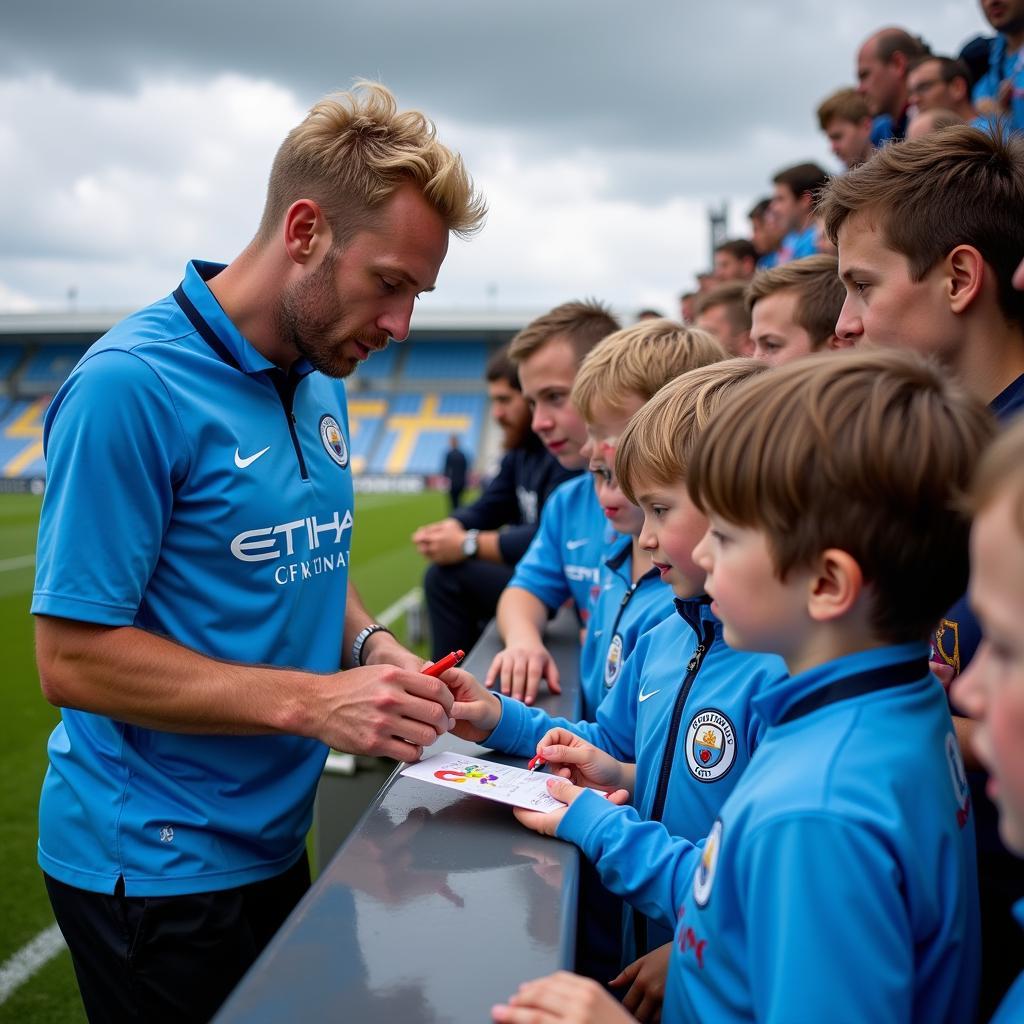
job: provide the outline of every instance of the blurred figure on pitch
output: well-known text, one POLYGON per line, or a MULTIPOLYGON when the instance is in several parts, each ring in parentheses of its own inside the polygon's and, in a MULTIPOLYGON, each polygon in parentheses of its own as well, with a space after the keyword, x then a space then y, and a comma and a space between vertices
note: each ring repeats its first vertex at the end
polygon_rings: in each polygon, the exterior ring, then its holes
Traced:
POLYGON ((468 469, 468 459, 460 447, 460 438, 456 433, 449 436, 449 449, 445 456, 443 472, 448 481, 448 489, 451 509, 454 510, 460 506, 461 498, 466 486, 468 469))

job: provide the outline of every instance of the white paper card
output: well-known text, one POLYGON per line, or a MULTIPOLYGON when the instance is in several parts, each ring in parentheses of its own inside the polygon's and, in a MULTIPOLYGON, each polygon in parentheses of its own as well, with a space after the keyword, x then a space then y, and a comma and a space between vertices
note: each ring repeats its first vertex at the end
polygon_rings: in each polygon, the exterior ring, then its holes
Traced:
POLYGON ((467 794, 522 808, 548 813, 564 806, 547 792, 546 784, 551 775, 542 771, 531 772, 525 769, 496 763, 452 752, 443 752, 402 769, 400 774, 467 794))

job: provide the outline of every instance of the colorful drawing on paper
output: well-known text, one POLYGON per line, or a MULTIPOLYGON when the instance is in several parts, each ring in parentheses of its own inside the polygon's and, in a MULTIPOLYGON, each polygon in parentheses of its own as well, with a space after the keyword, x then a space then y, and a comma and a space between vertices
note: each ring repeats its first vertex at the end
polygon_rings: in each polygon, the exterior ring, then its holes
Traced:
POLYGON ((444 781, 457 783, 476 782, 480 784, 495 787, 500 777, 477 765, 471 764, 460 770, 444 769, 434 772, 435 778, 444 781))

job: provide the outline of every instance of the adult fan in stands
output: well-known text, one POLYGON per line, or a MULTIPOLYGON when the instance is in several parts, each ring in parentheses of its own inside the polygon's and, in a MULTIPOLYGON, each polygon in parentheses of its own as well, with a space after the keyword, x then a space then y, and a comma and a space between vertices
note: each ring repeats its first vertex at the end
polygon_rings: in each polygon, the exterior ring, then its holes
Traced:
POLYGON ((431 631, 432 656, 436 659, 457 648, 470 649, 494 614, 499 597, 536 532, 540 511, 552 489, 579 472, 564 469, 530 428, 530 410, 521 393, 516 369, 504 348, 491 357, 486 372, 492 419, 502 429, 504 453, 500 467, 475 504, 457 509, 447 519, 419 528, 411 538, 421 553, 433 562, 423 579, 431 631))
POLYGON ((45 424, 48 485, 42 512, 34 606, 40 679, 46 697, 64 710, 49 743, 50 762, 41 797, 39 857, 58 922, 67 940, 91 1020, 198 1021, 212 1015, 310 883, 305 844, 317 782, 329 747, 411 761, 450 727, 451 696, 443 682, 420 674, 423 663, 371 618, 347 579, 353 500, 344 384, 339 380, 390 339, 406 338, 416 295, 433 287, 452 232, 467 236, 480 226, 485 208, 460 159, 437 140, 432 123, 416 111, 400 112, 386 88, 365 82, 351 92, 320 101, 284 141, 273 163, 263 217, 255 238, 229 266, 193 261, 175 293, 126 319, 91 347, 52 402, 45 424), (331 572, 307 573, 307 560, 332 565, 331 572))

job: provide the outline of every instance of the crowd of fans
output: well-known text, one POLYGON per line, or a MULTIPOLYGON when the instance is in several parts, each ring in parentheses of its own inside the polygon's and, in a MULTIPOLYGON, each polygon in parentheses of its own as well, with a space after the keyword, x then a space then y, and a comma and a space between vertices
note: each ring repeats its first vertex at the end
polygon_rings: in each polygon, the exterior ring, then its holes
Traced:
MULTIPOLYGON (((503 644, 483 682, 459 683, 454 710, 457 734, 513 754, 541 756, 567 780, 549 788, 567 807, 551 816, 516 812, 524 825, 578 844, 590 866, 582 875, 577 970, 618 989, 622 1006, 640 1020, 989 1020, 1024 964, 1024 942, 1011 910, 1024 908, 1023 845, 1006 800, 1000 827, 988 771, 997 765, 992 680, 1021 671, 1011 655, 980 646, 995 605, 968 604, 965 498, 979 461, 986 481, 969 501, 975 511, 1015 503, 1014 536, 989 526, 1022 565, 1020 514, 1024 433, 1011 430, 984 456, 992 431, 1024 405, 1024 0, 981 0, 996 37, 973 40, 958 55, 941 55, 905 28, 873 32, 855 55, 857 86, 839 89, 817 106, 818 122, 846 171, 833 175, 814 163, 793 164, 772 175, 772 193, 750 209, 751 236, 716 245, 713 265, 681 299, 678 323, 645 309, 625 331, 596 303, 566 303, 528 325, 508 350, 533 429, 569 480, 532 503, 530 546, 487 597, 503 644), (557 719, 532 706, 545 680, 557 691, 560 670, 543 643, 547 619, 568 604, 580 618, 582 718, 557 719), (916 680, 929 711, 886 698, 916 680), (853 712, 854 701, 870 693, 876 705, 853 712)), ((601 986, 575 974, 530 982, 494 1012, 496 1021, 613 1021, 626 1018, 601 986)), ((484 627, 479 587, 456 593, 448 582, 438 657, 464 627, 451 609, 473 606, 472 636, 484 627)), ((993 543, 973 560, 978 592, 996 594, 993 543)), ((1024 990, 1017 985, 996 1015, 1001 1022, 1024 1018, 1024 990)), ((434 564, 427 593, 457 576, 452 565, 434 564)))

